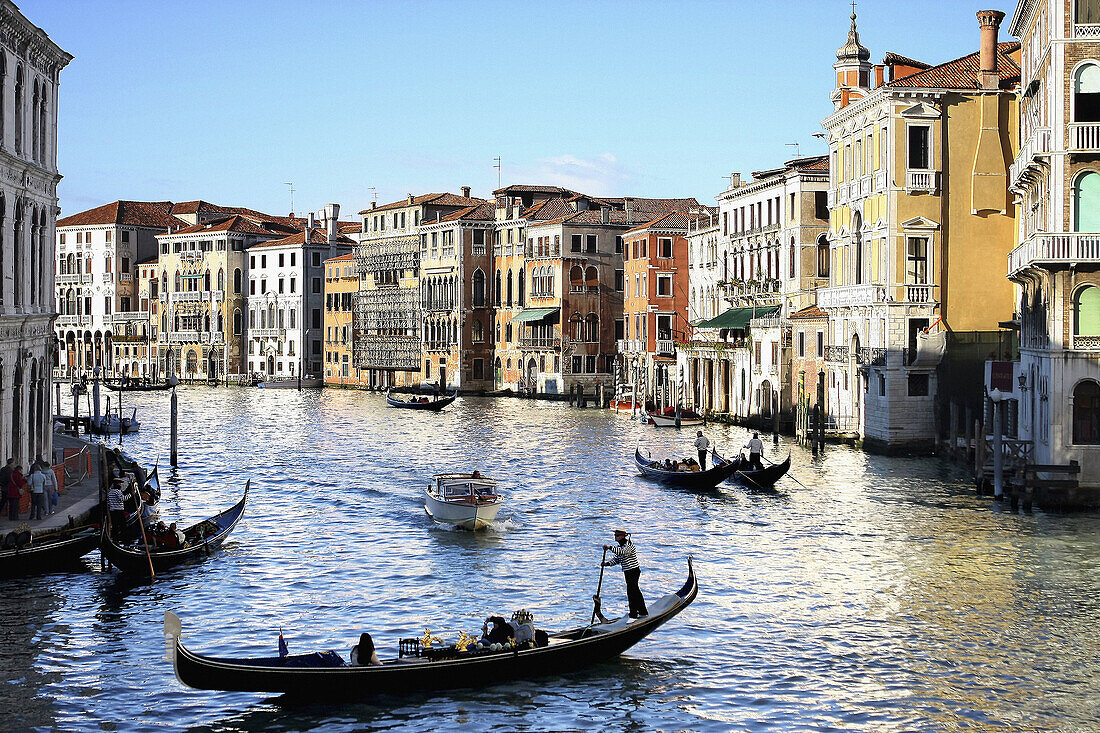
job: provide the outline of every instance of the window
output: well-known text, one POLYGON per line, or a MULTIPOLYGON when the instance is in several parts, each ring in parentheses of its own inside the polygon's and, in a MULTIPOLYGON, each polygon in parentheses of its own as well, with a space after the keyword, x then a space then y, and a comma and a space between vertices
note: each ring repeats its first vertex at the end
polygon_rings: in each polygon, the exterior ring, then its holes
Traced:
MULTIPOLYGON (((1100 121, 1100 66, 1092 63, 1088 63, 1078 68, 1074 74, 1074 105, 1073 122, 1095 122, 1100 121)), ((1100 1, 1094 4, 1100 6, 1100 1)))
POLYGON ((472 364, 472 379, 479 380, 484 379, 484 360, 479 358, 474 358, 472 364))
POLYGON ((1088 336, 1100 335, 1100 288, 1089 286, 1078 291, 1074 297, 1073 312, 1073 335, 1088 336))
POLYGON ((1100 231, 1100 174, 1090 171, 1079 176, 1075 181, 1072 188, 1073 196, 1073 226, 1075 232, 1091 232, 1100 231))
POLYGON ((296 278, 292 277, 290 278, 289 291, 291 293, 296 293, 296 278))
POLYGON ((66 242, 66 237, 65 233, 60 233, 59 236, 59 243, 61 244, 65 244, 66 242))
POLYGON ((591 253, 597 253, 597 235, 586 235, 586 252, 591 253))
POLYGON ((657 292, 657 296, 662 297, 668 297, 672 296, 672 275, 668 274, 658 274, 656 280, 657 292))
POLYGON ((829 246, 826 235, 821 235, 818 240, 817 245, 817 274, 819 278, 828 278, 830 273, 830 257, 829 246))
POLYGON ((321 328, 322 324, 322 314, 321 309, 315 307, 312 311, 312 328, 321 328))
POLYGON ((614 282, 615 290, 622 293, 625 289, 625 271, 620 269, 615 270, 614 282))
POLYGON ((930 168, 930 127, 926 125, 910 125, 907 129, 908 138, 907 159, 907 165, 908 169, 926 170, 930 168))
POLYGON ((484 328, 482 322, 479 320, 475 319, 472 324, 471 330, 472 334, 472 339, 474 343, 484 343, 484 328))
POLYGON ((1100 384, 1092 380, 1084 380, 1075 387, 1073 393, 1073 443, 1080 445, 1100 445, 1100 384))
POLYGON ((318 294, 322 292, 322 283, 321 278, 315 276, 312 280, 312 294, 318 294))
POLYGON ((929 375, 922 373, 910 373, 908 376, 908 396, 913 397, 927 397, 929 392, 929 375))
POLYGON ((477 269, 474 273, 473 278, 473 296, 472 298, 474 307, 483 307, 486 305, 485 290, 485 274, 481 269, 477 269))
POLYGON ((250 280, 250 286, 249 290, 251 295, 255 295, 256 293, 256 281, 254 280, 250 280))
POLYGON ((1100 24, 1100 2, 1097 0, 1075 0, 1075 15, 1074 22, 1078 24, 1100 24))
POLYGON ((266 268, 266 255, 261 255, 261 265, 260 263, 261 268, 266 268))
POLYGON ((816 334, 816 355, 819 359, 824 356, 824 333, 822 330, 818 330, 816 334))
POLYGON ((278 292, 280 293, 284 293, 284 278, 278 278, 278 292))
POLYGON ((927 258, 927 237, 907 237, 907 255, 906 282, 912 284, 924 284, 928 283, 927 274, 928 265, 927 258))
POLYGON ((805 332, 799 330, 798 337, 798 341, 797 354, 800 358, 805 356, 805 332))
POLYGON ((658 256, 662 258, 667 258, 669 259, 673 257, 673 238, 658 238, 658 256))
POLYGON ((279 268, 284 266, 285 254, 281 252, 278 256, 278 264, 279 268))
POLYGON ((624 250, 624 242, 623 237, 619 236, 615 236, 615 253, 622 254, 624 250))

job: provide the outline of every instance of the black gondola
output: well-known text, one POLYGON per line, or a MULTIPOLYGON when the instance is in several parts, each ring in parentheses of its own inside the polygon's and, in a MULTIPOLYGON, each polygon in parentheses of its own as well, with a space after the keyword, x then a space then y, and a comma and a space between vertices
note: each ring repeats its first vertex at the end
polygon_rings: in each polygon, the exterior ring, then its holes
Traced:
POLYGON ((712 467, 705 471, 671 471, 663 468, 661 462, 647 459, 641 455, 640 450, 636 449, 635 456, 635 462, 640 472, 646 477, 660 482, 666 485, 685 489, 702 490, 714 489, 718 484, 728 479, 738 470, 738 466, 724 462, 720 465, 717 460, 712 467))
MULTIPOLYGON (((159 467, 155 465, 153 471, 146 478, 139 491, 127 496, 124 502, 124 509, 126 513, 126 520, 124 529, 122 530, 123 540, 141 538, 140 522, 154 513, 154 508, 159 502, 161 495, 159 480, 159 467)), ((131 466, 136 468, 136 462, 131 466)))
POLYGON ((13 532, 0 540, 0 578, 7 578, 67 570, 79 564, 79 559, 99 544, 100 532, 99 527, 84 526, 68 529, 31 539, 29 531, 24 538, 13 532))
POLYGON ((171 383, 156 383, 145 381, 132 381, 115 383, 104 381, 104 385, 107 389, 118 392, 135 392, 158 391, 163 391, 171 389, 175 385, 171 383))
POLYGON ((548 635, 548 645, 495 652, 484 650, 433 655, 431 659, 420 656, 391 659, 378 666, 348 666, 334 653, 255 658, 224 658, 201 655, 186 649, 181 642, 179 618, 170 612, 165 613, 165 634, 175 636, 173 657, 177 678, 185 685, 200 689, 284 693, 298 697, 361 697, 376 693, 442 689, 486 685, 502 681, 572 672, 618 656, 685 609, 695 598, 699 589, 689 557, 687 581, 682 588, 650 605, 650 616, 635 620, 624 617, 610 622, 591 625, 548 635))
POLYGON ((408 409, 437 411, 452 403, 457 398, 458 394, 457 390, 449 395, 436 398, 430 398, 425 402, 416 402, 414 397, 412 401, 399 400, 392 396, 391 392, 386 392, 386 399, 389 406, 408 409))
POLYGON ((239 502, 229 509, 183 530, 188 543, 184 548, 170 549, 155 546, 154 539, 147 531, 145 540, 140 540, 125 546, 120 546, 108 533, 104 532, 101 550, 109 562, 121 571, 142 574, 148 574, 150 558, 155 571, 194 559, 208 556, 220 547, 243 515, 251 481, 246 483, 244 495, 239 502), (150 542, 148 555, 143 541, 150 542))
POLYGON ((734 466, 735 469, 731 476, 732 480, 747 488, 771 490, 776 482, 788 472, 791 464, 791 457, 790 452, 783 462, 766 466, 760 469, 750 469, 748 460, 739 455, 737 459, 727 459, 719 455, 716 451, 712 451, 712 457, 716 466, 734 466))

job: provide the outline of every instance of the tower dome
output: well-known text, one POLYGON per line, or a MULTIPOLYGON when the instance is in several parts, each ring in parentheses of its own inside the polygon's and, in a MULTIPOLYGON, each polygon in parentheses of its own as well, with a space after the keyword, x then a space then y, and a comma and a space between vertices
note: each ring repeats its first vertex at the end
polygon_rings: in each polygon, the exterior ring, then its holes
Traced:
POLYGON ((859 36, 856 24, 856 13, 854 12, 850 15, 851 24, 846 44, 838 50, 836 54, 838 61, 848 61, 853 60, 864 61, 868 61, 870 57, 870 51, 860 43, 859 36))

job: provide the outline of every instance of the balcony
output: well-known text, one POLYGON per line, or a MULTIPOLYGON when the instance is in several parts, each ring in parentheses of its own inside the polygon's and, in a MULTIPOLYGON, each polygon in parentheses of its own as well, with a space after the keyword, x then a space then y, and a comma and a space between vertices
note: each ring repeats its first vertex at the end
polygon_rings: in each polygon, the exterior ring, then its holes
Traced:
POLYGON ((268 338, 281 339, 285 337, 286 332, 285 328, 259 328, 257 329, 249 329, 249 335, 254 338, 268 338))
POLYGON ((934 303, 933 290, 933 285, 905 285, 905 301, 911 303, 934 303))
POLYGON ((874 347, 860 347, 856 354, 856 360, 858 364, 866 366, 885 366, 887 359, 887 349, 874 347))
POLYGON ((219 290, 211 291, 199 291, 173 292, 169 293, 169 301, 173 303, 190 302, 207 302, 212 300, 219 301, 223 299, 223 291, 219 290))
POLYGON ((554 337, 524 337, 520 339, 520 347, 526 349, 556 349, 561 347, 561 339, 554 337))
POLYGON ((874 177, 874 188, 876 192, 884 192, 887 188, 887 178, 886 171, 883 169, 875 172, 874 177))
POLYGON ((835 205, 840 205, 847 204, 848 200, 848 186, 845 184, 840 184, 835 191, 835 205))
POLYGON ((131 273, 125 272, 121 272, 119 275, 119 282, 131 282, 133 278, 131 273))
POLYGON ((1036 233, 1010 252, 1008 258, 1008 273, 1011 278, 1027 267, 1046 267, 1054 265, 1066 266, 1083 261, 1100 261, 1100 233, 1036 233))
POLYGON ((183 331, 172 331, 168 333, 168 344, 200 343, 200 336, 209 334, 204 334, 196 330, 187 330, 183 331))
POLYGON ((622 339, 617 342, 617 345, 619 353, 628 353, 645 352, 645 341, 636 339, 622 339))
POLYGON ((886 287, 879 285, 869 284, 867 285, 859 285, 841 286, 821 289, 817 293, 818 306, 825 309, 846 307, 863 306, 883 302, 886 294, 886 287))
POLYGON ((859 197, 867 197, 872 193, 873 179, 872 175, 869 174, 862 177, 859 182, 859 197))
POLYGON ((1100 24, 1074 24, 1073 29, 1073 37, 1081 39, 1100 39, 1100 24))
POLYGON ((1095 351, 1100 350, 1100 336, 1092 335, 1073 335, 1073 346, 1074 350, 1086 350, 1095 351))
POLYGON ((1067 145, 1068 151, 1074 153, 1093 153, 1100 152, 1100 123, 1092 122, 1088 123, 1070 123, 1067 145))
POLYGON ((117 324, 138 323, 149 322, 149 314, 143 311, 131 311, 129 312, 117 312, 105 317, 105 321, 113 325, 117 324))
POLYGON ((1049 128, 1037 128, 1029 138, 1021 145, 1019 153, 1009 170, 1009 183, 1011 187, 1017 185, 1022 177, 1039 157, 1049 154, 1051 145, 1051 134, 1049 128))
POLYGON ((179 253, 179 258, 181 262, 199 262, 203 260, 206 252, 202 250, 189 250, 179 253))
POLYGON ((938 171, 927 171, 911 170, 906 172, 906 188, 907 192, 916 193, 927 193, 931 194, 936 192, 938 188, 938 171))
POLYGON ((675 356, 676 350, 675 340, 669 339, 658 339, 656 342, 656 354, 659 356, 675 356))
MULTIPOLYGON (((81 324, 81 320, 83 317, 79 315, 59 315, 55 321, 55 325, 61 327, 66 327, 77 326, 81 324)), ((88 320, 90 321, 91 317, 89 315, 88 320)))
POLYGON ((57 284, 91 284, 92 280, 92 275, 89 273, 66 273, 62 274, 58 274, 54 277, 57 284))
POLYGON ((825 361, 830 362, 845 362, 848 360, 849 350, 847 346, 835 346, 829 345, 825 347, 825 361))

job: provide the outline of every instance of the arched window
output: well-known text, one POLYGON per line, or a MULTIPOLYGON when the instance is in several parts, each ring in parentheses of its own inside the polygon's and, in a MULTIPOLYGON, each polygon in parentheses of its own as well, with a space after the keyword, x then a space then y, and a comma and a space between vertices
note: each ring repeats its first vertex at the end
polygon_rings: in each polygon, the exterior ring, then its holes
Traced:
POLYGON ((234 270, 234 294, 240 294, 242 287, 242 270, 238 268, 234 270))
POLYGON ((1100 445, 1100 384, 1092 380, 1084 380, 1075 387, 1073 393, 1073 443, 1080 445, 1100 445))
POLYGON ((593 313, 589 313, 585 320, 585 341, 590 342, 600 342, 599 323, 599 316, 593 313))
MULTIPOLYGON (((497 307, 501 305, 501 285, 502 281, 501 276, 501 271, 497 270, 495 274, 494 303, 497 307)), ((499 330, 499 323, 498 325, 498 332, 499 330)), ((498 341, 499 339, 499 332, 498 334, 498 341)))
POLYGON ((518 304, 522 307, 525 303, 525 285, 526 279, 523 275, 523 271, 521 269, 518 274, 518 304))
POLYGON ((817 276, 820 278, 828 278, 830 275, 830 257, 828 241, 826 235, 822 234, 817 241, 817 276))
POLYGON ((473 273, 473 307, 485 307, 485 273, 479 268, 473 273))
POLYGON ((554 270, 548 266, 544 269, 545 277, 545 293, 548 295, 553 295, 554 289, 554 270))
POLYGON ((203 291, 211 291, 211 275, 208 269, 203 276, 203 291))
POLYGON ((15 147, 17 153, 22 153, 24 108, 23 103, 24 92, 23 79, 23 68, 21 64, 18 64, 16 69, 15 88, 15 147))
POLYGON ((472 335, 472 341, 475 343, 482 343, 484 340, 484 331, 482 323, 479 319, 474 319, 471 327, 472 335))
POLYGON ((506 285, 507 291, 507 295, 506 300, 508 305, 513 305, 513 273, 511 269, 508 270, 507 277, 506 285))
POLYGON ((1077 178, 1073 187, 1074 213, 1074 230, 1078 232, 1093 232, 1100 231, 1100 174, 1090 171, 1084 173, 1077 178))
POLYGON ((792 237, 789 248, 789 278, 793 280, 796 276, 797 249, 794 237, 792 237))
POLYGON ((584 274, 582 269, 579 265, 575 265, 570 270, 570 288, 571 292, 578 292, 583 291, 584 283, 584 274))
POLYGON ((570 338, 574 341, 583 341, 583 318, 578 314, 574 314, 570 317, 569 324, 569 330, 570 338))
POLYGON ((1074 113, 1073 118, 1074 122, 1095 122, 1100 121, 1100 65, 1093 63, 1085 63, 1074 72, 1074 113))
POLYGON ((175 273, 174 284, 174 292, 180 292, 181 276, 178 271, 175 273))
POLYGON ((22 201, 16 199, 13 220, 14 225, 13 248, 13 304, 17 307, 21 307, 23 303, 23 277, 25 244, 24 239, 24 207, 22 201))
POLYGON ((1073 334, 1084 336, 1100 336, 1100 288, 1089 286, 1078 291, 1074 298, 1074 311, 1073 334))
POLYGON ((37 112, 40 102, 40 91, 37 77, 33 83, 32 103, 31 114, 31 126, 32 142, 31 146, 32 154, 32 159, 37 161, 39 159, 38 140, 38 116, 37 112))
POLYGON ((599 290, 599 277, 597 268, 593 266, 589 266, 585 273, 585 284, 587 289, 591 292, 599 290))
POLYGON ((223 269, 219 269, 217 277, 217 289, 220 291, 224 291, 225 287, 225 275, 223 269))
POLYGON ((243 320, 242 312, 238 309, 234 311, 233 320, 233 326, 234 334, 239 336, 242 332, 243 320))

